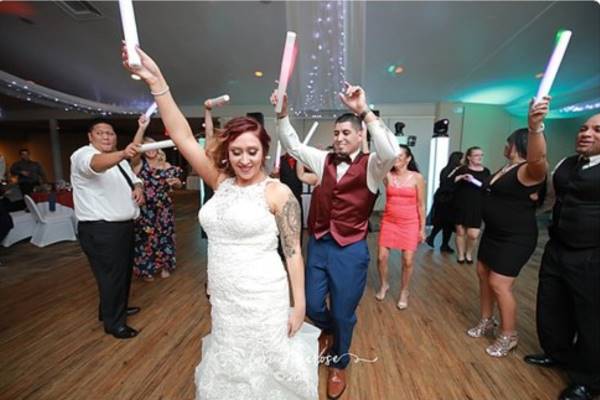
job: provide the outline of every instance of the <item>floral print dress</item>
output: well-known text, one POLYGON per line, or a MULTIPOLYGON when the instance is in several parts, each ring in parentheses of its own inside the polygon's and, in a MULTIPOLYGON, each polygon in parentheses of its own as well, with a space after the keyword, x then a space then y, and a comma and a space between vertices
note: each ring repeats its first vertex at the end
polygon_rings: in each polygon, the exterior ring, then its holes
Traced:
POLYGON ((171 188, 167 182, 167 178, 182 178, 182 169, 174 166, 164 169, 153 169, 142 156, 142 167, 138 175, 144 182, 145 203, 140 207, 140 217, 135 221, 134 236, 134 274, 138 277, 151 277, 163 269, 169 272, 173 271, 176 265, 175 248, 175 234, 173 202, 169 194, 171 188))

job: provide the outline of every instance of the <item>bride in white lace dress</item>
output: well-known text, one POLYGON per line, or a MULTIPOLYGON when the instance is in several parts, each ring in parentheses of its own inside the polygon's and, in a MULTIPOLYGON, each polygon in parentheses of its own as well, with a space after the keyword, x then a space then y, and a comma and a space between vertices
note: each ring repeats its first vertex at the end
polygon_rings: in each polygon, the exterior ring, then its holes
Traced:
POLYGON ((202 340, 202 360, 195 373, 197 399, 318 399, 318 347, 316 335, 296 334, 302 326, 305 314, 304 279, 303 261, 300 250, 300 207, 288 187, 267 177, 263 169, 270 140, 263 127, 253 119, 245 117, 235 118, 227 123, 221 136, 213 140, 213 150, 206 153, 193 136, 189 125, 170 95, 167 84, 158 67, 151 58, 139 49, 143 66, 135 68, 128 67, 126 51, 122 54, 125 66, 144 80, 151 89, 166 128, 181 153, 202 178, 216 191, 199 213, 201 223, 208 235, 208 286, 212 308, 212 332, 202 340), (281 238, 290 281, 277 251, 278 234, 281 238), (295 306, 290 310, 289 286, 295 306))

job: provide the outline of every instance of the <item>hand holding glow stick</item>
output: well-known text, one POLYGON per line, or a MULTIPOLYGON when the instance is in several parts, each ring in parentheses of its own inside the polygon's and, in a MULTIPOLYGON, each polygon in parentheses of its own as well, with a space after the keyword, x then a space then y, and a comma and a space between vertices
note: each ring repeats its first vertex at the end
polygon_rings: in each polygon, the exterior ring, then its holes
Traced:
POLYGON ((284 96, 286 92, 288 83, 293 71, 295 64, 295 58, 297 50, 295 46, 296 37, 296 33, 289 31, 287 34, 281 65, 278 88, 277 91, 277 103, 275 109, 276 113, 280 113, 282 111, 284 96))
POLYGON ((483 183, 471 175, 469 174, 466 175, 467 181, 468 181, 478 187, 482 187, 483 183))
POLYGON ((303 142, 304 145, 307 145, 310 140, 316 131, 317 128, 319 124, 316 120, 311 127, 306 137, 303 142))
POLYGON ((156 112, 157 108, 157 106, 156 102, 153 102, 150 106, 145 112, 144 114, 147 119, 150 119, 152 115, 156 112))
POLYGON ((214 98, 209 99, 205 101, 205 107, 211 108, 215 107, 219 107, 224 105, 230 101, 230 96, 226 94, 221 96, 214 98))
POLYGON ((141 66, 141 60, 135 48, 139 46, 139 42, 132 0, 119 0, 119 5, 122 25, 124 34, 129 66, 132 67, 141 66))
POLYGON ((558 39, 543 76, 535 100, 536 103, 549 94, 551 88, 563 58, 573 32, 565 30, 558 33, 558 39))
POLYGON ((154 142, 142 144, 139 151, 143 152, 160 149, 172 147, 175 147, 175 143, 171 140, 166 140, 162 141, 154 142))

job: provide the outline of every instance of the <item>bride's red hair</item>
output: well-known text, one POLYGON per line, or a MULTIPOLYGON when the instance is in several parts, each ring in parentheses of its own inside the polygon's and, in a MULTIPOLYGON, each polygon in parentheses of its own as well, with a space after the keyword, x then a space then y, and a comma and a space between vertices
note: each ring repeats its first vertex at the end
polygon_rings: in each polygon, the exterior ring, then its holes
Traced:
POLYGON ((263 167, 269 151, 270 145, 270 138, 263 126, 259 122, 253 118, 244 116, 235 118, 227 122, 223 129, 215 129, 215 135, 216 139, 212 148, 208 152, 213 162, 219 170, 230 176, 234 176, 235 174, 229 162, 229 146, 236 138, 245 133, 253 133, 259 140, 262 146, 263 158, 263 167))

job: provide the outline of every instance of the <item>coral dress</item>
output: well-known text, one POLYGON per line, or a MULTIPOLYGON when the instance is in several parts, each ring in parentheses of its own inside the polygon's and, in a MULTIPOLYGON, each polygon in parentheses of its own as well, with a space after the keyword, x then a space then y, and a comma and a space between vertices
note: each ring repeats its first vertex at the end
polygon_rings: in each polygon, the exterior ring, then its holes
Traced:
POLYGON ((398 182, 396 177, 390 174, 388 178, 389 181, 386 188, 386 203, 384 213, 382 219, 379 240, 379 246, 401 250, 416 251, 419 241, 419 216, 417 196, 417 189, 413 175, 404 183, 398 182))

